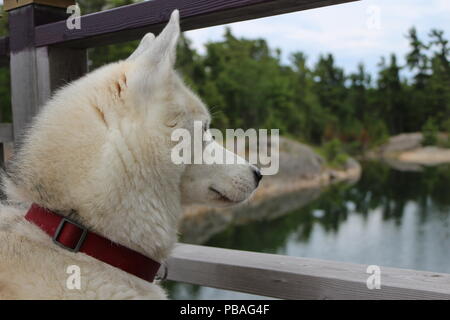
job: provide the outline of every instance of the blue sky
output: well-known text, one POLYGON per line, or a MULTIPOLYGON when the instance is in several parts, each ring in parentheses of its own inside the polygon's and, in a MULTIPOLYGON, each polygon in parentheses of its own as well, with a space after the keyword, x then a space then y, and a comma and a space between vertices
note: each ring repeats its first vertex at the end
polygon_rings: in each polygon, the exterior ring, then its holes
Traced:
MULTIPOLYGON (((229 24, 234 34, 239 37, 254 38, 261 37, 267 39, 271 46, 281 48, 283 53, 283 60, 287 62, 290 53, 299 50, 305 52, 313 63, 320 53, 330 52, 334 54, 338 64, 348 71, 355 71, 359 62, 364 62, 369 71, 375 73, 381 56, 386 56, 393 52, 399 56, 401 63, 408 49, 408 42, 405 37, 409 28, 415 25, 421 38, 426 38, 430 28, 436 28, 444 30, 446 37, 450 39, 450 0, 366 0, 355 2, 248 21, 229 24)), ((224 25, 186 32, 196 48, 202 51, 204 43, 211 40, 220 40, 224 32, 224 25)))

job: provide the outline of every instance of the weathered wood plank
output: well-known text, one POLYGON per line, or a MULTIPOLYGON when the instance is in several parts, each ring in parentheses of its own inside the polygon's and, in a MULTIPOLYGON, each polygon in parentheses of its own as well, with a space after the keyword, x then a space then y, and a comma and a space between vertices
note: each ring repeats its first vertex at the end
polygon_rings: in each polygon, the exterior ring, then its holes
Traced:
POLYGON ((66 10, 36 5, 29 5, 9 11, 10 35, 10 44, 11 48, 10 59, 11 81, 11 94, 13 118, 14 141, 18 141, 24 129, 41 107, 48 99, 53 91, 60 86, 83 75, 87 69, 87 61, 86 50, 82 49, 54 48, 45 47, 35 48, 34 43, 34 33, 36 25, 67 18, 66 10))
POLYGON ((39 108, 46 100, 49 95, 48 90, 43 90, 47 85, 46 80, 42 77, 38 77, 38 64, 36 56, 36 50, 32 48, 11 54, 10 68, 11 72, 11 95, 13 119, 14 131, 14 138, 18 139, 26 126, 37 112, 39 108))
POLYGON ((10 66, 9 65, 9 37, 0 37, 0 67, 10 66))
POLYGON ((12 158, 14 150, 14 143, 12 142, 5 142, 3 143, 2 144, 2 157, 3 165, 6 166, 7 166, 9 160, 12 158))
POLYGON ((358 0, 212 0, 208 1, 196 0, 154 0, 87 15, 81 17, 81 29, 69 30, 66 26, 66 22, 59 22, 40 26, 36 28, 36 46, 43 46, 61 44, 72 47, 90 47, 138 39, 148 32, 158 33, 169 18, 171 12, 175 9, 179 9, 181 16, 181 26, 184 31, 239 21, 269 16, 296 11, 344 3, 358 0))
POLYGON ((285 299, 450 299, 450 274, 381 267, 381 289, 368 290, 366 282, 370 274, 366 273, 367 266, 340 262, 241 251, 193 245, 178 244, 167 262, 167 279, 182 282, 285 299))
POLYGON ((9 25, 11 38, 10 39, 10 44, 12 51, 10 55, 11 85, 11 97, 13 118, 14 132, 15 138, 19 137, 23 129, 37 111, 40 91, 39 91, 36 74, 37 65, 36 62, 36 51, 33 44, 33 37, 35 25, 34 20, 34 7, 31 5, 13 10, 9 14, 9 25))
POLYGON ((11 123, 0 123, 0 143, 5 143, 14 141, 13 140, 13 128, 11 123))

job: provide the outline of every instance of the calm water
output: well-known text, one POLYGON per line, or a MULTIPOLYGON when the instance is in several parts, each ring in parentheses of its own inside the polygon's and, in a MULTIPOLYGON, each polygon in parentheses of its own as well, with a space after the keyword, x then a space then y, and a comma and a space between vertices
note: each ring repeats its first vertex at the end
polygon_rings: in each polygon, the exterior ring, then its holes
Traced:
MULTIPOLYGON (((432 168, 427 168, 422 172, 403 172, 391 169, 382 163, 364 163, 363 174, 359 182, 353 185, 343 184, 332 186, 325 190, 322 195, 307 206, 293 211, 275 220, 255 222, 242 226, 233 226, 209 240, 205 245, 227 248, 333 260, 357 263, 450 273, 450 166, 446 165, 432 168)), ((197 286, 167 282, 166 286, 172 299, 253 299, 258 297, 245 294, 197 286)))

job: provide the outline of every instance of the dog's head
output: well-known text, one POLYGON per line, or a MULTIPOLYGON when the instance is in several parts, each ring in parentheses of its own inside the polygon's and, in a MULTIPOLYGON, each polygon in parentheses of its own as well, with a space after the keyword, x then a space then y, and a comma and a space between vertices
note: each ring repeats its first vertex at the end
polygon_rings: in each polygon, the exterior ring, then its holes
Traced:
MULTIPOLYGON (((6 180, 6 185, 12 195, 19 199, 36 202, 49 208, 107 212, 113 208, 129 209, 137 204, 144 210, 159 206, 176 208, 176 203, 203 203, 215 205, 228 205, 246 200, 256 188, 261 177, 258 169, 249 164, 175 164, 171 158, 172 149, 178 143, 170 138, 175 129, 186 129, 193 134, 195 121, 200 121, 207 135, 211 118, 204 104, 184 83, 174 69, 177 42, 180 32, 178 11, 174 11, 168 24, 158 37, 148 33, 142 40, 138 48, 127 60, 105 66, 61 89, 41 111, 24 139, 24 143, 10 169, 12 179, 6 180)), ((202 151, 207 145, 217 143, 211 140, 205 142, 202 151)), ((223 150, 232 157, 231 152, 223 150)))
MULTIPOLYGON (((210 115, 202 101, 184 84, 179 76, 174 70, 176 47, 180 32, 178 11, 174 11, 168 24, 161 34, 156 38, 151 34, 146 35, 137 49, 129 58, 133 66, 129 76, 130 91, 133 91, 132 97, 137 98, 136 105, 148 111, 153 119, 163 119, 161 125, 166 126, 160 132, 165 132, 166 138, 176 129, 185 129, 190 133, 190 137, 194 138, 194 121, 201 122, 204 135, 209 135, 210 115)), ((258 185, 261 176, 257 168, 243 161, 246 164, 187 164, 179 166, 178 170, 182 170, 181 181, 181 199, 184 204, 203 203, 217 205, 226 205, 241 202, 248 198, 258 185)), ((192 163, 196 152, 204 152, 209 144, 216 144, 215 148, 223 148, 211 139, 206 139, 201 149, 192 149, 192 163)), ((228 154, 228 158, 236 156, 224 149, 224 159, 228 154)), ((177 142, 173 142, 168 145, 173 148, 177 142)), ((211 146, 207 150, 212 150, 211 146)))

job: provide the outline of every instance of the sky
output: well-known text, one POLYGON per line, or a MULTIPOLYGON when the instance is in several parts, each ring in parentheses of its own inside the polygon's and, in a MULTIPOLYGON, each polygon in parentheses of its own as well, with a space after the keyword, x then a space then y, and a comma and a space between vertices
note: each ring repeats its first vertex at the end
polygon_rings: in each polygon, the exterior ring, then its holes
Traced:
MULTIPOLYGON (((281 48, 283 61, 287 63, 290 53, 297 51, 304 51, 309 58, 310 64, 314 63, 319 55, 330 52, 334 55, 338 65, 342 67, 348 72, 355 71, 359 62, 364 62, 370 73, 375 74, 381 56, 387 56, 393 52, 397 54, 402 64, 409 47, 405 36, 412 25, 417 28, 419 36, 426 39, 429 32, 432 28, 444 30, 446 37, 450 39, 450 0, 365 0, 354 2, 248 21, 228 24, 235 36, 249 38, 266 38, 271 47, 281 48)), ((219 26, 186 32, 186 34, 193 42, 194 47, 203 53, 205 42, 223 39, 224 26, 219 26)))
MULTIPOLYGON (((375 74, 381 56, 387 56, 393 52, 398 55, 400 63, 404 62, 404 57, 408 50, 408 42, 405 36, 409 28, 415 25, 421 38, 426 38, 429 31, 433 28, 444 30, 446 37, 450 39, 450 0, 365 0, 354 2, 270 17, 235 23, 228 25, 235 36, 247 38, 265 38, 271 47, 281 49, 283 62, 288 63, 290 53, 297 51, 304 51, 309 58, 310 66, 316 61, 319 54, 333 53, 338 65, 344 68, 348 73, 356 70, 358 64, 363 61, 370 73, 375 74)), ((194 48, 204 53, 204 44, 210 41, 216 41, 222 39, 225 26, 218 26, 186 32, 186 34, 193 42, 194 48)))

